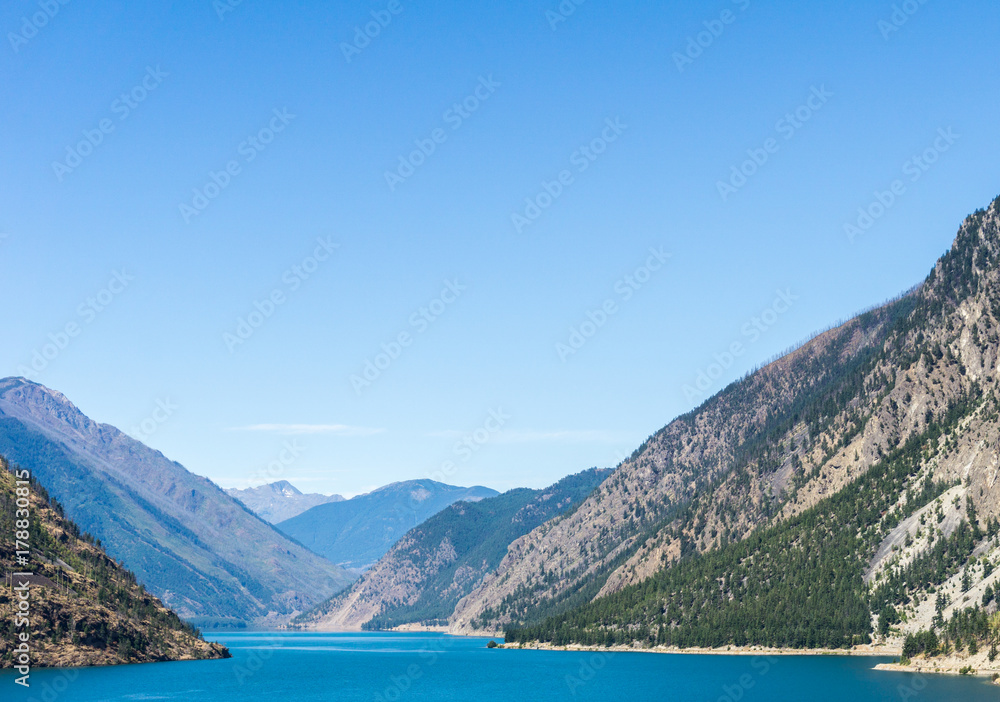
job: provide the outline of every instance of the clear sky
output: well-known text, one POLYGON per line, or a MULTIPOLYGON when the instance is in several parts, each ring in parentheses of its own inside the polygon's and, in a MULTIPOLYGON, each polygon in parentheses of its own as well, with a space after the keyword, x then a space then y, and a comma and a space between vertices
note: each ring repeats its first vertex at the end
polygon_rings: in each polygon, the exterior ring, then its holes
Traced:
POLYGON ((395 480, 434 476, 454 484, 540 487, 590 466, 613 466, 654 431, 755 366, 829 325, 918 283, 949 245, 962 218, 1000 193, 1000 66, 995 49, 1000 23, 995 2, 778 2, 716 0, 709 2, 362 2, 194 0, 176 3, 11 0, 0 9, 0 154, 0 288, 3 294, 0 375, 24 375, 63 392, 92 418, 118 426, 226 488, 282 477, 309 491, 355 494, 395 480))

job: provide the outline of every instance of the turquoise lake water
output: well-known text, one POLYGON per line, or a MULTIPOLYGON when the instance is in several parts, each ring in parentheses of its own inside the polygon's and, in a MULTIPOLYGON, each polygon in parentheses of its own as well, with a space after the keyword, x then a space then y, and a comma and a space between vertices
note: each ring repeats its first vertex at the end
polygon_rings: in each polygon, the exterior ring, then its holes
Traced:
POLYGON ((208 636, 231 647, 232 660, 156 664, 32 672, 30 692, 17 687, 10 672, 0 673, 0 700, 55 702, 169 700, 261 702, 273 700, 395 702, 496 700, 506 702, 566 700, 716 702, 865 702, 900 700, 963 702, 1000 701, 1000 688, 980 679, 879 672, 871 669, 881 658, 818 656, 770 657, 679 655, 635 653, 603 654, 485 649, 486 640, 421 634, 268 634, 240 633, 208 636))

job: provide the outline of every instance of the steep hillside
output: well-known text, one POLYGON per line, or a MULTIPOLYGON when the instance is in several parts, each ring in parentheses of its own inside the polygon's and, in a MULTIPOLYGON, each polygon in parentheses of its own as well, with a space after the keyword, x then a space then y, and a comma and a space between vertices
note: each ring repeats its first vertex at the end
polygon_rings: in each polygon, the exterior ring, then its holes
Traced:
POLYGON ((25 379, 11 378, 0 381, 0 453, 31 471, 66 509, 67 516, 102 542, 108 554, 133 571, 145 586, 186 619, 208 623, 212 620, 248 622, 302 611, 322 601, 351 581, 343 570, 297 544, 253 514, 210 481, 194 474, 111 426, 93 423, 62 395, 25 379))
POLYGON ((461 502, 450 506, 410 531, 357 582, 348 590, 292 622, 302 628, 326 630, 387 629, 406 624, 445 625, 459 600, 473 590, 487 574, 498 566, 511 542, 548 520, 577 506, 610 474, 609 470, 592 469, 566 478, 544 490, 518 489, 473 503, 461 502))
POLYGON ((425 479, 394 483, 374 491, 345 501, 320 505, 277 525, 279 529, 314 551, 333 562, 348 568, 365 569, 384 555, 406 532, 452 504, 460 501, 473 502, 498 495, 497 491, 479 486, 469 488, 452 486, 425 479))
POLYGON ((284 480, 262 486, 244 489, 227 489, 226 493, 239 501, 257 515, 269 523, 274 524, 290 519, 318 505, 344 501, 341 495, 304 494, 288 481, 284 480))
POLYGON ((219 658, 230 657, 225 647, 203 641, 198 634, 137 583, 135 576, 111 560, 91 537, 81 534, 78 527, 63 516, 62 508, 28 474, 0 459, 0 553, 0 566, 5 578, 0 593, 0 668, 14 667, 15 649, 22 633, 29 633, 29 660, 32 667, 108 665, 122 663, 219 658), (21 625, 15 615, 26 591, 28 626, 21 625), (23 542, 20 555, 13 537, 23 542), (15 574, 29 572, 30 578, 15 574))
MULTIPOLYGON (((750 607, 737 604, 765 595, 760 588, 746 590, 757 576, 780 588, 767 596, 833 597, 831 589, 804 595, 805 580, 777 577, 766 566, 780 557, 788 568, 798 548, 815 547, 810 553, 850 553, 839 592, 856 604, 830 627, 842 633, 839 642, 869 635, 863 621, 869 595, 863 579, 887 534, 941 489, 960 482, 959 507, 970 504, 981 519, 996 517, 1000 501, 991 489, 998 467, 995 392, 1000 322, 1000 233, 997 202, 965 220, 952 247, 918 289, 827 332, 728 388, 654 435, 572 515, 549 522, 512 545, 500 567, 456 610, 455 627, 460 632, 548 620, 535 634, 574 630, 572 637, 630 636, 648 626, 656 641, 677 627, 689 634, 720 623, 698 617, 691 607, 730 602, 718 614, 752 622, 750 607), (867 483, 885 492, 853 503, 850 491, 867 483), (751 569, 742 585, 725 577, 735 561, 751 569), (662 598, 669 587, 689 592, 682 605, 662 598), (713 590, 689 581, 713 574, 720 578, 713 590), (850 514, 865 506, 879 506, 884 512, 850 514), (610 613, 606 631, 596 623, 610 613)), ((801 642, 801 636, 782 627, 770 638, 801 642)))

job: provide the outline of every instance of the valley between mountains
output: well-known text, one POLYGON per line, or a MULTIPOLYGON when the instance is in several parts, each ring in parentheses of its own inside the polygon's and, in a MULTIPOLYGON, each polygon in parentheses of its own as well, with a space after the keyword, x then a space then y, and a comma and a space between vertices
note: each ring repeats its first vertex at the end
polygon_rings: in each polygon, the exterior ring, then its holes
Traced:
MULTIPOLYGON (((97 598, 106 608, 136 614, 157 633, 112 646, 118 658, 214 655, 180 620, 204 627, 289 627, 308 631, 434 629, 455 634, 503 636, 507 646, 679 650, 821 650, 900 653, 907 669, 998 672, 1000 561, 1000 198, 962 221, 953 244, 914 289, 848 320, 741 379, 651 436, 615 469, 587 469, 543 489, 515 489, 502 494, 483 486, 457 487, 422 479, 397 483, 355 498, 303 494, 288 482, 241 490, 223 490, 110 426, 94 423, 59 393, 21 378, 0 380, 0 454, 37 477, 40 514, 55 542, 72 533, 77 555, 46 552, 53 597, 88 598, 74 561, 99 559, 99 548, 135 575, 109 575, 129 584, 116 602, 97 598)), ((71 603, 53 600, 49 618, 58 636, 74 636, 81 618, 64 616, 71 603)))

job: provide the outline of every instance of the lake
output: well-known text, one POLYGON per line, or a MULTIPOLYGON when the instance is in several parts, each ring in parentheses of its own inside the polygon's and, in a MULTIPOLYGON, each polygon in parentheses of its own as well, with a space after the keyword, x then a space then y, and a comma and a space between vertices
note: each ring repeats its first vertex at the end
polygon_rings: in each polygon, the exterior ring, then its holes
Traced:
POLYGON ((1000 689, 983 679, 877 672, 871 667, 884 659, 830 656, 798 656, 768 657, 624 653, 608 654, 486 649, 487 640, 424 634, 321 634, 225 633, 206 636, 230 646, 232 660, 138 665, 63 671, 37 670, 32 673, 30 692, 15 685, 12 672, 0 672, 0 701, 95 702, 154 700, 268 702, 274 700, 394 702, 401 700, 469 701, 481 699, 529 701, 600 700, 703 702, 880 702, 900 700, 975 702, 1000 699, 1000 689))

